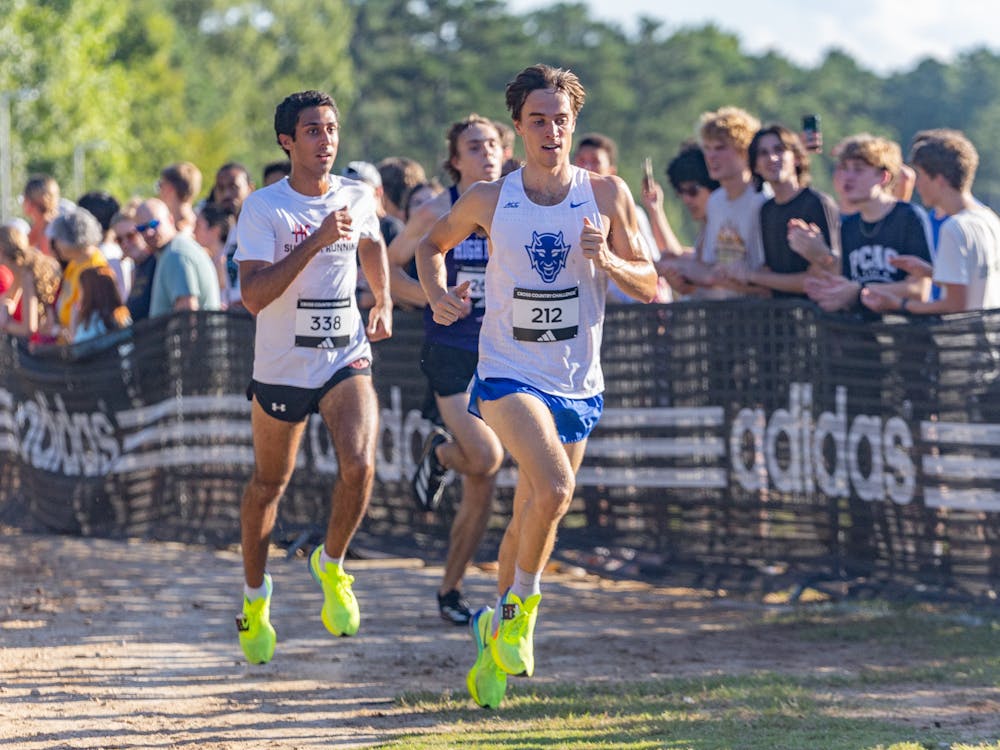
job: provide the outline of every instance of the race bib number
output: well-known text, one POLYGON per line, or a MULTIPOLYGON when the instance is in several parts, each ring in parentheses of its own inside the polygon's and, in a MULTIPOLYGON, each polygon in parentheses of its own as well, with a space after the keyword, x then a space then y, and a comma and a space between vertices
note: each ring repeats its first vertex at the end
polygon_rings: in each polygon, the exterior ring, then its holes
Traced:
POLYGON ((347 346, 356 328, 356 313, 349 299, 328 300, 300 299, 297 303, 295 323, 295 346, 300 347, 333 349, 347 346))
POLYGON ((570 289, 549 291, 545 290, 530 290, 515 288, 513 303, 513 334, 516 341, 555 342, 574 338, 578 335, 579 315, 579 289, 575 287, 570 289))
POLYGON ((459 266, 457 270, 456 279, 457 285, 460 285, 466 281, 470 282, 468 293, 474 307, 481 307, 484 305, 485 291, 485 268, 480 266, 459 266))

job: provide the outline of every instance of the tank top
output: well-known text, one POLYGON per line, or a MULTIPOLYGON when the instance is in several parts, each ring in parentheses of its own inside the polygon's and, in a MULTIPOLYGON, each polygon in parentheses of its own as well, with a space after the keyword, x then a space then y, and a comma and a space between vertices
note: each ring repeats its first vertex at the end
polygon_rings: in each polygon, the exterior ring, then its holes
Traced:
POLYGON ((572 166, 572 185, 563 201, 551 207, 534 204, 525 194, 521 168, 504 177, 490 231, 493 253, 486 271, 486 296, 489 301, 480 336, 478 374, 480 378, 511 378, 531 385, 547 394, 571 398, 588 398, 604 391, 600 357, 607 275, 590 260, 583 257, 579 242, 584 216, 597 228, 603 225, 587 171, 572 166))
MULTIPOLYGON (((485 311, 485 271, 489 257, 488 238, 472 234, 445 255, 445 265, 449 289, 465 281, 470 281, 471 314, 449 326, 438 324, 433 319, 433 311, 429 305, 425 306, 423 314, 426 341, 473 351, 478 350, 480 331, 485 311)), ((450 187, 451 204, 455 203, 459 196, 457 186, 450 187)))

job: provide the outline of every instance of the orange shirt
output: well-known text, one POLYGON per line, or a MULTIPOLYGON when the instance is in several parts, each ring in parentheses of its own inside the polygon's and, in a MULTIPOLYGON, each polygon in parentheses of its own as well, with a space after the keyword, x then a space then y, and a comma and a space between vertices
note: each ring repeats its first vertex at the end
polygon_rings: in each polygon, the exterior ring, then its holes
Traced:
POLYGON ((62 285, 56 304, 57 315, 59 324, 65 329, 70 328, 73 309, 79 307, 81 293, 80 289, 79 278, 83 270, 93 267, 108 266, 107 261, 102 253, 97 250, 84 258, 70 262, 64 271, 62 285))

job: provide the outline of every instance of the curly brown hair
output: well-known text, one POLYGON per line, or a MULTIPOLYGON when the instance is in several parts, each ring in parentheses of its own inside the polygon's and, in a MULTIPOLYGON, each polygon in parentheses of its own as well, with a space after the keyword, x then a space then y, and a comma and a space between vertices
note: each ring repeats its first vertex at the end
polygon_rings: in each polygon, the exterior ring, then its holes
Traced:
POLYGON ((30 245, 26 234, 15 226, 1 226, 0 231, 0 259, 15 267, 28 270, 32 278, 35 295, 44 306, 54 306, 61 281, 61 272, 57 261, 45 255, 30 245))

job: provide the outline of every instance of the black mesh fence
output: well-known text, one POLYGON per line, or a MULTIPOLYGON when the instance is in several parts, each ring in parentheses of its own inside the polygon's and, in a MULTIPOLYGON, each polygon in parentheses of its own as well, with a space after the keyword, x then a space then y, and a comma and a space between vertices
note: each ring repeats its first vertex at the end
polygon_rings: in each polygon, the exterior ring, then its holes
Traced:
MULTIPOLYGON (((861 580, 901 588, 993 599, 1000 574, 1000 311, 937 319, 888 318, 875 324, 824 314, 805 302, 729 301, 608 308, 603 358, 607 386, 605 414, 589 443, 573 504, 561 527, 557 557, 625 575, 681 577, 735 588, 757 581, 861 580)), ((0 337, 0 509, 25 508, 48 528, 65 533, 228 543, 238 540, 239 500, 254 463, 246 390, 252 363, 253 321, 245 316, 201 312, 159 318, 90 344, 32 354, 12 338, 0 337)), ((419 315, 397 312, 394 339, 376 345, 375 380, 383 410, 376 488, 361 537, 368 546, 440 556, 459 490, 452 486, 440 513, 424 514, 408 496, 415 455, 431 425, 420 416, 426 387, 418 366, 422 333, 419 315)), ((294 476, 282 504, 277 536, 285 542, 324 524, 337 461, 322 423, 314 416, 305 432, 294 476)), ((495 549, 510 509, 516 466, 504 467, 485 555, 495 549)))

